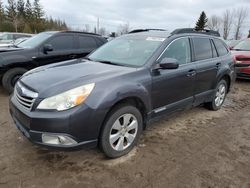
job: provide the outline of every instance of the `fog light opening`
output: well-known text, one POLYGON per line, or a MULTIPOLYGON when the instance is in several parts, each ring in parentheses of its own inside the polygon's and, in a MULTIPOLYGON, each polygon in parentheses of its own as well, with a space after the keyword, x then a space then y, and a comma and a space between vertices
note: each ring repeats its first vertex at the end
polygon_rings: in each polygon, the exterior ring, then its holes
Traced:
POLYGON ((76 141, 69 137, 64 135, 60 135, 48 134, 42 134, 42 142, 46 144, 53 145, 62 145, 67 146, 76 145, 77 143, 76 141))

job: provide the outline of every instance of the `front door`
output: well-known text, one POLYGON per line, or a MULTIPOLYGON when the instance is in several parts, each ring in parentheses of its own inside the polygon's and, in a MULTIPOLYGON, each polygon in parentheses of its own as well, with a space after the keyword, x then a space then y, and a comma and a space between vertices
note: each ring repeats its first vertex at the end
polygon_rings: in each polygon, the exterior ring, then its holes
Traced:
POLYGON ((164 52, 157 61, 160 62, 164 58, 173 58, 177 59, 179 63, 179 69, 161 70, 157 70, 158 72, 153 74, 152 89, 152 104, 155 114, 162 112, 174 111, 178 109, 185 108, 192 105, 194 99, 193 95, 193 91, 195 76, 196 72, 195 67, 191 62, 191 54, 190 41, 188 37, 183 37, 185 38, 180 38, 175 40, 168 46, 164 52))
POLYGON ((72 59, 76 57, 75 50, 76 52, 73 35, 59 35, 61 36, 56 36, 45 43, 51 45, 53 49, 53 51, 45 52, 43 51, 43 47, 40 49, 38 57, 34 60, 37 62, 38 62, 38 66, 40 66, 47 65, 47 64, 59 62, 72 59))

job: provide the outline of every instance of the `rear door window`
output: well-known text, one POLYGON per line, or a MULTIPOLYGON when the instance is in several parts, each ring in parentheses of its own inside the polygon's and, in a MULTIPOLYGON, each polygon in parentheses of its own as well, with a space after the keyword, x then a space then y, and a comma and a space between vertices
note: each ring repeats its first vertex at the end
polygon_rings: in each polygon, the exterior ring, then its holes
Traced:
POLYGON ((223 42, 217 39, 214 39, 214 43, 218 52, 219 56, 223 56, 227 54, 228 54, 228 50, 223 43, 223 42))
POLYGON ((193 38, 194 52, 195 57, 195 61, 198 61, 212 58, 213 56, 210 40, 209 38, 201 38, 195 37, 197 38, 193 38))
POLYGON ((83 36, 79 36, 79 41, 80 49, 95 49, 97 46, 95 39, 93 37, 83 36))
POLYGON ((57 36, 49 41, 48 44, 51 44, 53 48, 53 51, 59 51, 70 50, 74 48, 73 37, 72 35, 64 35, 60 36, 57 36))

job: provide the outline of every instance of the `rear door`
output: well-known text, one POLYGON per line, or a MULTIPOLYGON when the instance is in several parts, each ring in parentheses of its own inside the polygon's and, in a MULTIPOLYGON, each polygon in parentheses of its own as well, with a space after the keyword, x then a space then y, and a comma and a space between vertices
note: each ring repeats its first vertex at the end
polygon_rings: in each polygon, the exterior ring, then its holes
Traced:
POLYGON ((152 77, 153 82, 152 87, 152 104, 155 115, 163 111, 165 112, 169 112, 192 105, 193 101, 193 91, 195 75, 195 66, 191 63, 191 54, 190 41, 188 37, 179 38, 174 40, 165 50, 158 60, 159 63, 163 58, 176 58, 179 62, 179 68, 170 70, 156 70, 152 77))
POLYGON ((79 35, 78 38, 78 49, 76 51, 76 57, 79 58, 85 57, 87 55, 97 48, 97 44, 95 38, 91 36, 83 35, 79 35))
POLYGON ((216 81, 218 70, 221 64, 219 59, 215 48, 213 43, 211 39, 207 37, 192 37, 192 42, 194 54, 194 63, 196 67, 196 76, 194 92, 195 96, 195 104, 199 104, 206 101, 207 97, 209 97, 213 91, 214 82, 216 81))
POLYGON ((52 45, 53 51, 47 52, 45 53, 43 49, 43 45, 39 50, 39 55, 36 60, 38 62, 39 66, 41 66, 52 63, 68 60, 72 59, 76 57, 75 53, 76 49, 76 45, 74 42, 74 38, 73 34, 62 34, 60 35, 56 35, 56 36, 49 39, 44 45, 48 44, 52 45))

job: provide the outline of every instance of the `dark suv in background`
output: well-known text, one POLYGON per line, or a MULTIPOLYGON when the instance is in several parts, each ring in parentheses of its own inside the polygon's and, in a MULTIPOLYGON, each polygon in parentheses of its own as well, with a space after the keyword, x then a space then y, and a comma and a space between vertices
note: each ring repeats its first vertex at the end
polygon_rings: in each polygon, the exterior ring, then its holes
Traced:
POLYGON ((203 32, 184 32, 180 30, 169 35, 166 31, 139 31, 119 37, 107 43, 88 56, 88 58, 68 61, 42 67, 30 71, 23 75, 16 85, 14 93, 10 101, 10 112, 19 130, 30 140, 34 143, 51 147, 68 148, 73 148, 81 146, 94 146, 98 144, 107 156, 114 158, 127 154, 136 144, 142 131, 146 126, 148 121, 154 117, 204 104, 211 110, 219 110, 224 102, 226 95, 229 91, 235 78, 234 65, 234 60, 227 46, 221 39, 203 32))
POLYGON ((2 75, 2 82, 3 86, 8 92, 12 92, 14 85, 21 75, 27 71, 36 67, 67 60, 84 57, 97 48, 102 45, 108 40, 98 35, 90 33, 78 32, 66 31, 60 32, 56 31, 54 32, 44 32, 37 35, 27 40, 12 48, 0 49, 0 78, 2 75))

